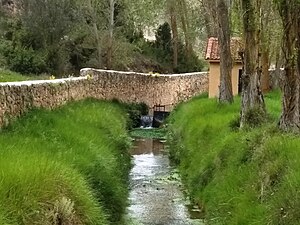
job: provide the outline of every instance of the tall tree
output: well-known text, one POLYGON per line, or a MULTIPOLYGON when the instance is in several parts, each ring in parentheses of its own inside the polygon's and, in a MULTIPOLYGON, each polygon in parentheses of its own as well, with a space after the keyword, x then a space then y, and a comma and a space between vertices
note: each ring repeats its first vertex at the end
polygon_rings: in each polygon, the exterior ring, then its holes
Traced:
POLYGON ((262 1, 262 3, 260 13, 260 20, 259 25, 260 23, 261 37, 261 42, 260 46, 261 52, 261 63, 262 67, 261 84, 261 88, 263 92, 264 93, 268 91, 269 90, 270 82, 269 70, 270 62, 270 28, 270 18, 272 14, 272 7, 270 10, 270 5, 269 1, 263 0, 262 1))
POLYGON ((300 132, 300 92, 300 48, 300 17, 299 19, 300 11, 300 0, 277 0, 278 8, 282 19, 284 31, 283 34, 283 47, 282 49, 284 57, 285 63, 285 75, 283 81, 283 98, 282 103, 283 107, 280 122, 280 128, 283 130, 300 132))
MULTIPOLYGON (((46 55, 48 66, 52 68, 50 72, 61 75, 66 72, 69 59, 66 46, 69 32, 71 31, 75 23, 79 21, 76 12, 76 0, 52 0, 51 2, 47 0, 19 0, 18 5, 20 8, 20 15, 18 15, 27 37, 24 37, 25 40, 21 41, 19 49, 24 48, 38 50, 41 52, 43 51, 43 55, 46 55)), ((21 38, 19 36, 15 39, 21 38)))
POLYGON ((92 20, 87 22, 90 23, 91 23, 93 32, 92 32, 94 36, 96 41, 97 57, 97 65, 100 69, 102 66, 102 51, 100 34, 98 26, 98 19, 97 12, 98 4, 92 0, 88 0, 87 2, 88 6, 88 9, 91 19, 92 20))
POLYGON ((271 81, 269 69, 272 62, 272 60, 277 61, 275 55, 280 53, 280 47, 281 43, 280 39, 282 30, 279 13, 276 9, 275 4, 274 4, 268 0, 261 0, 260 20, 259 22, 260 26, 261 40, 260 46, 261 58, 262 73, 261 78, 261 88, 264 93, 269 91, 271 85, 271 81))
POLYGON ((179 43, 178 28, 177 22, 176 3, 178 1, 174 0, 168 0, 168 7, 170 18, 172 34, 172 38, 173 62, 173 71, 176 71, 178 66, 178 45, 179 43))
POLYGON ((203 8, 206 10, 202 13, 204 14, 205 26, 208 38, 211 37, 217 37, 217 26, 215 22, 215 20, 217 17, 217 11, 214 9, 216 9, 215 0, 202 0, 203 8))
POLYGON ((193 51, 192 46, 190 34, 190 22, 188 16, 188 11, 187 4, 186 0, 176 0, 178 1, 180 17, 182 28, 184 34, 185 44, 185 52, 187 59, 189 59, 193 51))
POLYGON ((247 116, 253 110, 258 111, 260 116, 264 116, 265 112, 265 107, 263 95, 260 86, 260 79, 261 73, 259 51, 259 45, 260 33, 258 27, 258 8, 260 0, 256 0, 254 5, 254 0, 242 0, 243 20, 244 42, 245 42, 244 49, 243 64, 244 62, 244 69, 242 77, 243 82, 242 87, 242 96, 241 117, 240 126, 242 127, 248 123, 248 119, 252 119, 247 116))
POLYGON ((224 103, 233 103, 232 81, 231 77, 232 71, 232 59, 230 45, 231 39, 230 30, 230 26, 229 7, 224 0, 215 0, 217 12, 218 36, 218 40, 220 51, 220 75, 219 98, 219 102, 224 103))
POLYGON ((110 69, 112 68, 112 64, 113 50, 113 43, 114 27, 114 23, 115 17, 114 19, 115 9, 115 0, 109 0, 109 24, 108 28, 109 32, 108 39, 108 43, 107 60, 107 68, 110 69))

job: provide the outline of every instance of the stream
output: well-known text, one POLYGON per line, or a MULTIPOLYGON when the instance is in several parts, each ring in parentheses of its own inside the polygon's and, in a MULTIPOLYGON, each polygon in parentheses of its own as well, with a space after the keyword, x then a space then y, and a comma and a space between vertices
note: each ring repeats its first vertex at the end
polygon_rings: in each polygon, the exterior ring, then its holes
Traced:
POLYGON ((183 193, 183 188, 178 174, 174 168, 170 164, 167 151, 165 145, 161 141, 152 139, 137 139, 131 152, 134 162, 134 166, 131 171, 130 176, 130 186, 129 205, 127 211, 127 216, 129 221, 129 225, 204 225, 203 220, 200 219, 202 215, 196 208, 189 206, 189 204, 183 193))

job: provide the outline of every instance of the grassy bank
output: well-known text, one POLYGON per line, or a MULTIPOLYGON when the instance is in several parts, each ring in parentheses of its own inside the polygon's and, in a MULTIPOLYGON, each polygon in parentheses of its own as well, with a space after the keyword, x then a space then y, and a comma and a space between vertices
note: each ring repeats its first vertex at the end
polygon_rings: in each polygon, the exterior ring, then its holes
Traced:
POLYGON ((167 131, 166 128, 157 128, 147 129, 138 128, 131 130, 130 135, 134 138, 143 138, 162 139, 166 139, 166 135, 167 131))
POLYGON ((16 225, 20 224, 29 225, 37 224, 50 225, 106 225, 113 221, 119 221, 125 209, 127 200, 127 183, 130 166, 130 157, 127 152, 129 144, 126 128, 126 121, 125 114, 118 105, 94 100, 88 100, 75 103, 72 103, 54 111, 40 110, 33 111, 15 122, 8 128, 0 132, 0 225, 16 225))
POLYGON ((43 75, 38 75, 40 76, 34 75, 23 75, 19 73, 8 70, 5 70, 0 68, 0 82, 10 82, 21 81, 34 80, 49 79, 49 76, 43 75))
POLYGON ((300 206, 300 197, 299 193, 300 181, 300 137, 290 134, 281 133, 275 126, 280 114, 280 93, 273 93, 266 96, 267 108, 270 113, 270 121, 258 128, 239 131, 234 128, 235 121, 239 113, 239 99, 232 105, 219 106, 215 100, 200 98, 191 101, 178 107, 171 117, 169 140, 171 144, 171 157, 178 163, 183 179, 195 202, 205 211, 207 224, 217 225, 222 224, 230 225, 255 224, 263 225, 267 224, 294 225, 300 224, 300 215, 298 210, 300 206))

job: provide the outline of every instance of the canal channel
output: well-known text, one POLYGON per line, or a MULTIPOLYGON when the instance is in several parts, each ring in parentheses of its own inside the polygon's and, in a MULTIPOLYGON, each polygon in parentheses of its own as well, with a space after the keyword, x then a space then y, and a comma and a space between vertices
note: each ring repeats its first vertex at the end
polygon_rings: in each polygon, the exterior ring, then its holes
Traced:
POLYGON ((152 139, 136 139, 133 146, 131 153, 133 157, 133 167, 130 174, 130 186, 129 205, 127 211, 127 217, 131 219, 129 224, 138 225, 204 225, 201 212, 196 208, 190 205, 188 198, 183 194, 184 190, 179 176, 175 168, 170 165, 167 148, 163 141, 152 139))

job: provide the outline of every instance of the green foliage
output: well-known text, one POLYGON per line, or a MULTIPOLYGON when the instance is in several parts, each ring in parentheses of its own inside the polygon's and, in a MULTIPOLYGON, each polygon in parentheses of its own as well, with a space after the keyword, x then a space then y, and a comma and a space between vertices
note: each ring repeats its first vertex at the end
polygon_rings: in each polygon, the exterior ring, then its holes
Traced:
POLYGON ((171 53, 172 46, 172 42, 171 29, 168 23, 166 21, 165 23, 159 26, 156 32, 155 37, 156 37, 156 41, 155 43, 157 48, 161 49, 166 55, 170 55, 171 53))
POLYGON ((49 77, 47 76, 43 76, 39 75, 39 76, 30 75, 26 75, 26 76, 15 72, 9 71, 11 70, 6 70, 0 69, 0 82, 10 82, 19 81, 32 80, 45 79, 49 79, 49 77))
POLYGON ((183 43, 179 43, 178 66, 177 71, 174 71, 179 73, 194 72, 201 71, 204 69, 205 63, 203 60, 199 59, 199 58, 193 50, 191 53, 191 55, 187 55, 184 45, 181 44, 183 43))
POLYGON ((182 104, 171 116, 169 140, 172 159, 177 162, 184 181, 191 194, 194 201, 206 211, 206 224, 282 224, 286 225, 299 224, 299 215, 295 209, 299 206, 300 201, 296 193, 297 188, 300 184, 299 148, 300 144, 300 138, 293 135, 281 133, 275 126, 280 114, 280 92, 275 92, 267 95, 265 99, 271 119, 257 128, 241 130, 231 130, 238 119, 240 104, 238 97, 233 105, 218 105, 215 100, 201 98, 195 99, 186 104, 182 104))
POLYGON ((160 128, 158 129, 133 129, 130 133, 130 134, 132 137, 143 138, 163 139, 165 139, 167 134, 167 129, 165 128, 160 128))
POLYGON ((164 72, 166 71, 170 73, 172 72, 179 73, 193 72, 198 71, 202 71, 204 67, 204 62, 198 58, 198 56, 192 51, 190 56, 187 55, 185 47, 180 41, 178 44, 178 67, 172 71, 171 67, 173 58, 172 41, 171 30, 170 25, 166 22, 158 27, 155 35, 156 39, 155 43, 142 41, 138 43, 142 53, 154 59, 162 65, 163 65, 165 71, 154 71, 157 72, 164 72))
POLYGON ((233 131, 237 131, 240 127, 240 122, 241 118, 239 114, 238 116, 237 116, 232 120, 230 121, 229 126, 233 131))
POLYGON ((46 61, 45 56, 41 55, 36 52, 31 48, 27 49, 22 47, 13 47, 8 49, 8 48, 3 51, 9 68, 10 69, 14 71, 19 72, 23 74, 40 74, 46 72, 46 61))
POLYGON ((149 107, 144 103, 129 103, 121 102, 117 99, 114 99, 113 102, 123 108, 128 117, 127 124, 127 129, 137 128, 140 127, 140 120, 141 116, 146 115, 148 115, 149 109, 149 107))
MULTIPOLYGON (((78 74, 81 68, 86 67, 106 68, 108 63, 108 52, 110 48, 108 39, 110 38, 108 30, 109 24, 109 1, 57 0, 50 1, 44 0, 33 0, 28 2, 21 0, 21 13, 11 16, 0 12, 0 67, 9 69, 25 74, 29 73, 38 74, 43 73, 54 74, 59 77, 70 74, 78 74), (38 4, 40 10, 35 10, 38 4)), ((157 39, 156 43, 147 42, 143 37, 144 23, 148 24, 150 28, 160 20, 166 6, 164 1, 143 1, 139 3, 131 0, 115 1, 114 24, 112 46, 112 69, 119 70, 135 70, 141 72, 153 71, 163 73, 199 71, 203 69, 203 63, 194 52, 187 57, 184 44, 179 43, 178 69, 172 70, 172 46, 170 26, 166 23, 158 27, 156 35, 157 39), (150 11, 148 7, 158 9, 150 11)))
POLYGON ((71 103, 54 111, 42 110, 36 110, 29 113, 1 132, 0 137, 1 148, 0 155, 0 171, 6 171, 0 175, 0 221, 10 225, 21 224, 60 224, 59 219, 64 224, 74 224, 107 225, 111 221, 119 221, 126 207, 127 197, 127 187, 128 173, 131 166, 128 151, 129 141, 125 127, 126 119, 123 115, 123 111, 118 105, 94 100, 87 100, 75 103, 71 103))
POLYGON ((114 40, 113 53, 114 51, 113 58, 113 68, 117 70, 121 70, 126 71, 130 66, 135 59, 134 58, 134 54, 135 46, 132 44, 128 42, 128 40, 123 37, 119 37, 119 38, 114 40))
POLYGON ((262 125, 267 120, 265 111, 263 109, 254 107, 254 108, 249 109, 246 113, 245 111, 245 124, 249 125, 248 126, 253 128, 262 125))
POLYGON ((39 74, 43 73, 62 74, 65 66, 68 64, 68 55, 66 58, 66 49, 64 46, 64 40, 60 40, 54 43, 48 43, 46 39, 42 39, 34 33, 31 32, 38 28, 24 26, 25 22, 18 18, 14 20, 5 20, 1 23, 1 27, 3 30, 3 36, 0 40, 0 48, 1 56, 5 59, 2 66, 23 74, 39 74))
POLYGON ((160 25, 157 30, 155 34, 156 40, 155 42, 147 41, 143 39, 141 39, 135 43, 138 52, 143 55, 151 59, 156 63, 151 62, 155 65, 159 65, 152 69, 153 72, 166 73, 171 73, 172 57, 171 32, 170 27, 168 23, 163 23, 165 24, 160 25))

